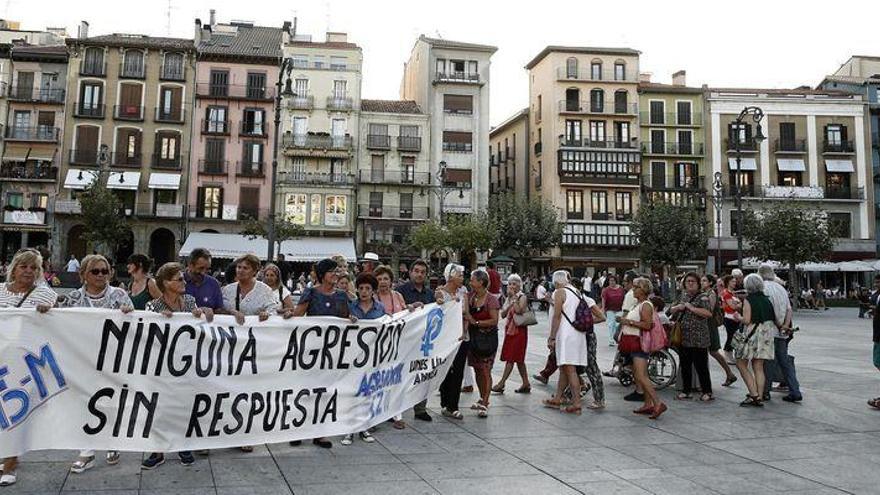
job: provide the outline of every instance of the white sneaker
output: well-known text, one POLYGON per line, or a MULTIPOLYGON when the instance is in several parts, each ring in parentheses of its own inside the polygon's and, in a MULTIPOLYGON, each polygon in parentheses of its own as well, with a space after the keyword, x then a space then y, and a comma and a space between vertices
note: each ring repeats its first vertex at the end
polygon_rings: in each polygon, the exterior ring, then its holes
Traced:
POLYGON ((15 484, 17 480, 16 474, 14 471, 11 473, 4 473, 0 478, 0 487, 4 487, 9 486, 15 484))
POLYGON ((79 458, 71 465, 70 472, 75 474, 79 474, 84 472, 94 467, 95 467, 95 456, 85 458, 79 458))
POLYGON ((375 439, 368 431, 364 431, 359 434, 361 439, 366 443, 375 443, 375 439))
POLYGON ((346 434, 340 442, 342 445, 347 446, 351 445, 353 441, 353 435, 351 434, 346 434))

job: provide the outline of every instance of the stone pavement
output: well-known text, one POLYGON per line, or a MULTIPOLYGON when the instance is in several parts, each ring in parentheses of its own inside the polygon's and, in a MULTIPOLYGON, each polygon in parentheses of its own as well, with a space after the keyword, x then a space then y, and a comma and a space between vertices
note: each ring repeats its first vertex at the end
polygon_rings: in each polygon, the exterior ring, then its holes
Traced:
MULTIPOLYGON (((450 422, 439 416, 439 397, 431 398, 434 423, 415 422, 408 413, 406 430, 399 431, 383 426, 374 434, 379 441, 371 445, 356 440, 353 446, 323 450, 308 444, 294 449, 285 445, 260 446, 250 455, 235 450, 215 451, 186 469, 171 455, 165 465, 151 472, 138 469, 142 454, 127 453, 115 468, 103 464, 79 476, 67 473, 74 451, 34 452, 23 457, 17 486, 0 489, 0 495, 23 493, 174 494, 385 494, 591 494, 776 493, 808 495, 848 493, 880 494, 880 412, 867 408, 866 399, 880 395, 880 374, 871 365, 871 321, 856 319, 856 309, 834 309, 821 313, 799 311, 795 319, 802 329, 792 346, 806 400, 798 405, 783 403, 778 395, 763 409, 737 407, 745 392, 740 381, 730 390, 717 386, 715 403, 673 402, 671 389, 661 393, 671 408, 658 422, 631 414, 634 405, 621 400, 626 391, 615 380, 605 379, 608 409, 575 417, 540 407, 548 388, 536 383, 531 395, 513 394, 519 378, 511 378, 504 396, 493 396, 490 417, 482 420, 467 410, 463 422, 450 422)), ((532 329, 528 359, 530 373, 539 370, 546 356, 547 316, 541 315, 541 324, 532 329)), ((599 359, 604 370, 612 360, 612 348, 600 344, 599 359)), ((713 382, 719 385, 724 376, 712 360, 713 382)), ((462 405, 476 399, 476 395, 462 395, 462 405)), ((502 363, 496 363, 495 374, 500 375, 502 363)))

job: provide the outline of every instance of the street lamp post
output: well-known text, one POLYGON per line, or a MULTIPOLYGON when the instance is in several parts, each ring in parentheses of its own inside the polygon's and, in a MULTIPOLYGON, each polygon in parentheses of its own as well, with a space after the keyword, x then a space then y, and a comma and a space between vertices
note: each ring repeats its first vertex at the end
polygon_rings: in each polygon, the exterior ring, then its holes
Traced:
MULTIPOLYGON (((446 184, 447 164, 444 160, 439 163, 438 171, 436 177, 438 184, 439 185, 429 188, 429 191, 437 195, 439 202, 439 219, 442 225, 444 223, 445 205, 445 198, 449 193, 454 192, 455 187, 448 187, 446 184)), ((463 190, 461 187, 458 188, 460 200, 464 198, 463 190)), ((421 189, 420 196, 424 196, 424 188, 421 189)))
POLYGON ((715 212, 716 255, 716 262, 715 260, 716 273, 720 274, 722 269, 720 253, 721 251, 721 239, 722 217, 723 195, 722 172, 714 172, 713 189, 713 195, 711 198, 715 212))
POLYGON ((761 121, 764 116, 764 112, 760 107, 754 106, 748 106, 743 109, 735 120, 736 126, 734 145, 736 164, 736 182, 735 199, 737 214, 737 254, 738 266, 741 270, 743 266, 742 246, 743 240, 743 221, 741 176, 742 172, 741 167, 741 146, 740 131, 745 120, 748 116, 757 124, 756 133, 754 137, 755 144, 759 146, 764 141, 765 137, 762 132, 761 121))
POLYGON ((281 119, 281 110, 282 96, 289 97, 296 96, 292 89, 290 76, 293 68, 293 59, 289 58, 284 58, 281 63, 278 79, 276 83, 276 92, 274 102, 275 106, 272 167, 271 174, 271 183, 268 225, 268 248, 267 261, 271 262, 274 258, 274 248, 276 233, 276 196, 279 138, 281 119))

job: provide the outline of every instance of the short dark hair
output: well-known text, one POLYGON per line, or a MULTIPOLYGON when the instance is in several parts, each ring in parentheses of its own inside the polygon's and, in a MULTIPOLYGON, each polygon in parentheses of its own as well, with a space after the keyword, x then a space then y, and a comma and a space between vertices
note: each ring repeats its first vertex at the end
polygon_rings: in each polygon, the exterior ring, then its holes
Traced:
POLYGON ((144 272, 148 273, 152 266, 152 260, 145 255, 141 254, 132 254, 127 261, 128 264, 132 264, 144 272))
MULTIPOLYGON (((734 279, 735 278, 731 275, 726 275, 722 278, 722 282, 725 288, 729 285, 730 281, 734 279)), ((880 277, 880 275, 877 276, 880 277)))
POLYGON ((684 287, 686 283, 689 278, 694 278, 699 286, 701 279, 701 278, 697 273, 693 271, 690 271, 685 273, 681 280, 682 287, 684 287))
POLYGON ((649 300, 654 307, 655 311, 662 311, 665 306, 665 302, 662 297, 656 295, 649 297, 649 300))
POLYGON ((430 271, 430 269, 427 262, 420 258, 414 261, 411 265, 410 269, 414 268, 416 266, 421 266, 425 268, 426 272, 430 271))
POLYGON ((212 257, 208 249, 204 248, 196 248, 191 251, 189 258, 189 263, 191 264, 195 263, 199 259, 205 259, 210 262, 212 257))
POLYGON ((495 262, 490 260, 489 259, 486 263, 486 266, 489 268, 495 268, 495 262))
POLYGON ((355 282, 355 289, 359 288, 363 284, 369 284, 374 291, 377 290, 378 284, 377 278, 373 274, 368 272, 365 272, 358 275, 355 282))
POLYGON ((640 276, 635 271, 631 270, 628 270, 624 275, 623 280, 626 282, 631 282, 640 276))
POLYGON ((710 283, 711 285, 715 285, 717 282, 717 278, 714 274, 710 273, 707 273, 704 275, 710 283))

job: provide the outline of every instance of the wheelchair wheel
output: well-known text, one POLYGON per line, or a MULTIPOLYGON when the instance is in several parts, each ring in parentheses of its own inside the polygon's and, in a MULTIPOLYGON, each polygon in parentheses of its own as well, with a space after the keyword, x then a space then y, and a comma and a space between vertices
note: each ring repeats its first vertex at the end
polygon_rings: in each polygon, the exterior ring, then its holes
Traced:
POLYGON ((619 382, 622 386, 627 387, 631 386, 634 382, 634 378, 632 373, 630 369, 626 368, 619 368, 617 376, 619 382))
POLYGON ((649 357, 647 368, 649 377, 654 384, 657 390, 661 390, 672 384, 675 380, 678 372, 676 359, 668 349, 654 352, 649 357))

